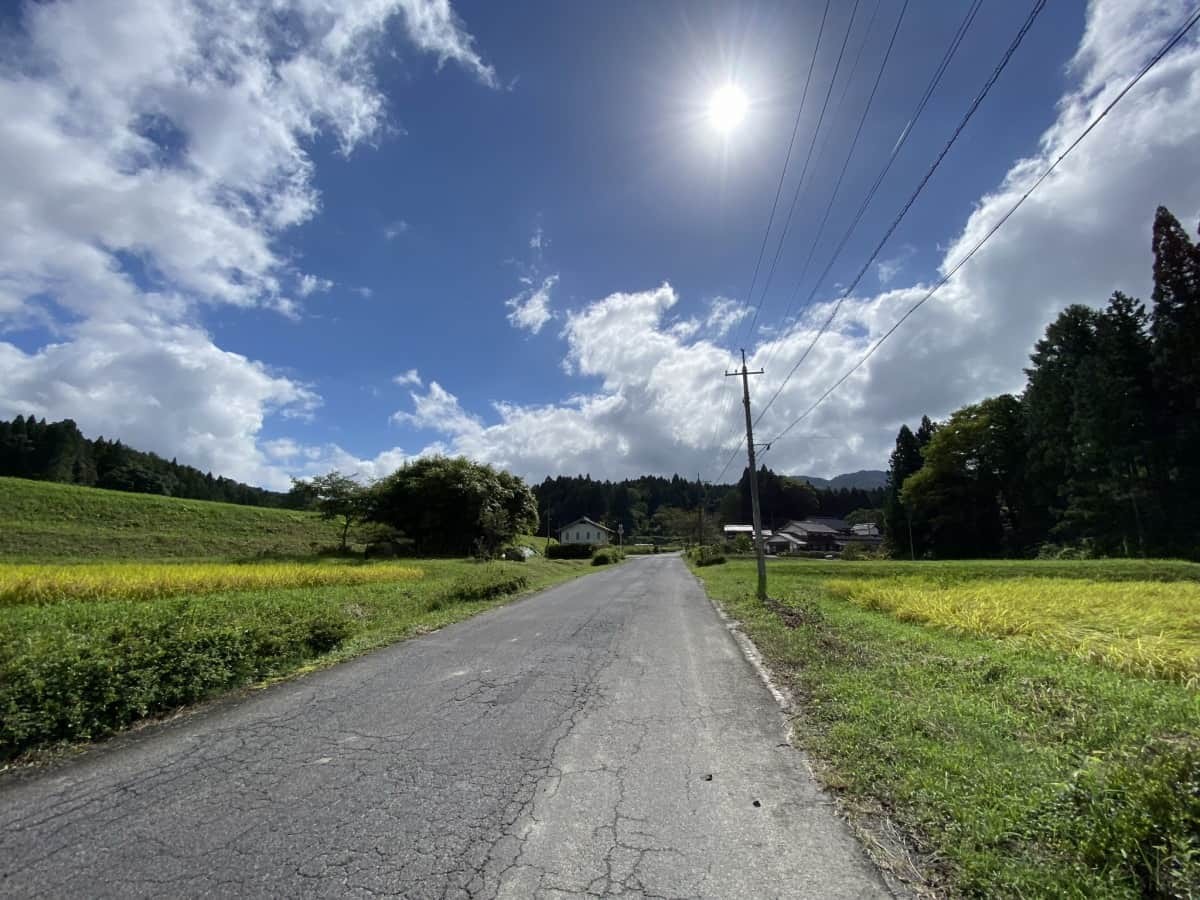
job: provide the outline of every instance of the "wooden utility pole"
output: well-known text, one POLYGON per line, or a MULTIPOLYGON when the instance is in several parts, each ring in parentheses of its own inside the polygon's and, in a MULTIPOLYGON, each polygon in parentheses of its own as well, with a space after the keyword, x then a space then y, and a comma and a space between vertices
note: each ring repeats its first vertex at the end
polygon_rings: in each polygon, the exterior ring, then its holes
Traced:
POLYGON ((764 370, 749 372, 746 365, 744 348, 741 352, 742 358, 741 371, 725 372, 726 378, 740 375, 743 381, 743 396, 749 469, 748 474, 750 484, 754 538, 757 561, 757 596, 760 601, 765 601, 767 597, 767 585, 765 559, 757 478, 755 447, 753 438, 752 421, 748 376, 763 374, 764 370))

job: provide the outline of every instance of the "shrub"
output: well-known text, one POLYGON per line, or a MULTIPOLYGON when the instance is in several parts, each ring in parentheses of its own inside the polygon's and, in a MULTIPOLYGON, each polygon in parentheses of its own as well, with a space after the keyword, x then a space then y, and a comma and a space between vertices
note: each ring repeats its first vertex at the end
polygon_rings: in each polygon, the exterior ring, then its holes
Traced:
POLYGON ((233 604, 207 602, 202 598, 164 599, 151 604, 114 601, 103 604, 18 608, 7 611, 10 624, 24 632, 27 638, 0 660, 0 759, 50 741, 96 739, 146 716, 200 700, 215 692, 248 683, 334 649, 354 631, 355 623, 343 608, 318 600, 298 608, 263 597, 246 609, 233 604))
POLYGON ((508 561, 524 563, 528 557, 527 548, 519 547, 507 547, 501 553, 501 558, 508 561))
POLYGON ((586 559, 592 556, 594 548, 592 544, 551 544, 546 551, 546 557, 552 559, 586 559))
POLYGON ((688 551, 688 557, 698 566, 705 566, 723 564, 727 561, 719 546, 703 545, 688 551))
POLYGON ((590 563, 595 566, 607 565, 614 561, 611 555, 606 551, 597 551, 593 556, 590 563))
POLYGON ((499 568, 489 566, 457 579, 445 588, 433 594, 426 603, 429 610, 441 609, 453 603, 478 602, 490 600, 522 590, 528 586, 530 580, 526 575, 506 572, 499 568))

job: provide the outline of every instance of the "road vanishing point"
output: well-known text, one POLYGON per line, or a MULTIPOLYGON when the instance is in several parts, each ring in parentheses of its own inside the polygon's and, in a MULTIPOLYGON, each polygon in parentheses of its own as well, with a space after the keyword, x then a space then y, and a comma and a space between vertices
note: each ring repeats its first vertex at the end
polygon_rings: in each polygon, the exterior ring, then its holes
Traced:
POLYGON ((786 743, 781 709, 696 581, 678 557, 648 557, 627 562, 438 631, 110 742, 61 766, 0 781, 0 895, 19 897, 277 897, 546 898, 597 896, 640 898, 868 898, 892 895, 811 776, 802 755, 786 743))

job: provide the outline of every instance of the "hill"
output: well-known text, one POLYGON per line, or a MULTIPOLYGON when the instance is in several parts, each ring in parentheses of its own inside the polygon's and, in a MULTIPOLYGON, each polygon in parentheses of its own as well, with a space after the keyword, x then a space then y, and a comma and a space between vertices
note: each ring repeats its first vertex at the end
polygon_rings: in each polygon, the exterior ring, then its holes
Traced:
POLYGON ((337 544, 337 527, 312 513, 132 493, 0 476, 0 557, 9 559, 166 558, 243 558, 263 554, 308 555, 318 548, 337 544))
POLYGON ((41 480, 106 488, 114 490, 265 507, 301 509, 307 505, 303 494, 276 492, 243 483, 124 445, 120 440, 87 439, 71 419, 51 423, 19 415, 10 422, 0 420, 0 476, 41 480))
POLYGON ((798 480, 807 481, 816 488, 830 490, 849 489, 872 490, 883 488, 886 484, 887 472, 880 470, 860 470, 855 472, 838 475, 831 479, 805 475, 795 476, 798 480))

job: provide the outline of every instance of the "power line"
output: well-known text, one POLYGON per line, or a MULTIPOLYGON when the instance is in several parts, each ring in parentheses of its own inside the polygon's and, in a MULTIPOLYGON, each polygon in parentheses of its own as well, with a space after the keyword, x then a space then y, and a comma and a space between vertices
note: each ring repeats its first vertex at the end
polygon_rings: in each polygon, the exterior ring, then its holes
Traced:
POLYGON ((855 0, 851 15, 824 101, 809 146, 784 224, 780 233, 775 253, 763 288, 749 327, 749 334, 753 335, 753 330, 765 299, 778 264, 802 188, 803 188, 817 138, 820 132, 849 38, 861 0, 855 0))
POLYGON ((807 410, 794 420, 769 443, 774 443, 785 436, 814 410, 871 357, 882 344, 914 313, 956 274, 1008 220, 1059 165, 1099 124, 1109 113, 1155 65, 1173 49, 1200 20, 1199 7, 1179 29, 1089 124, 1038 177, 1017 201, 975 245, 919 300, 908 309, 869 349, 861 358, 823 393, 807 410))
POLYGON ((833 191, 826 206, 816 234, 811 243, 799 276, 797 288, 780 319, 781 324, 785 322, 790 313, 815 251, 823 234, 831 211, 835 203, 868 116, 909 5, 909 0, 904 0, 869 95, 848 150, 833 191))
MULTIPOLYGON (((814 284, 802 308, 810 306, 817 292, 844 249, 908 139, 916 129, 917 123, 960 46, 982 5, 983 0, 974 0, 956 31, 939 64, 891 151, 887 161, 876 177, 822 272, 814 284)), ((802 278, 796 284, 795 297, 799 294, 802 284, 802 278)))
POLYGON ((835 303, 832 310, 809 345, 785 377, 770 399, 760 412, 756 423, 761 420, 820 339, 825 334, 844 302, 861 280, 914 203, 1002 73, 1045 5, 1046 0, 1035 0, 1033 7, 1014 39, 947 142, 866 261, 835 303))
MULTIPOLYGON (((773 225, 802 116, 806 104, 806 100, 832 0, 826 0, 825 6, 805 81, 800 103, 798 108, 773 202, 756 261, 749 289, 742 305, 743 313, 747 310, 752 299, 763 259, 773 225)), ((727 393, 721 415, 717 418, 713 436, 720 433, 720 424, 728 412, 731 393, 727 393)))

